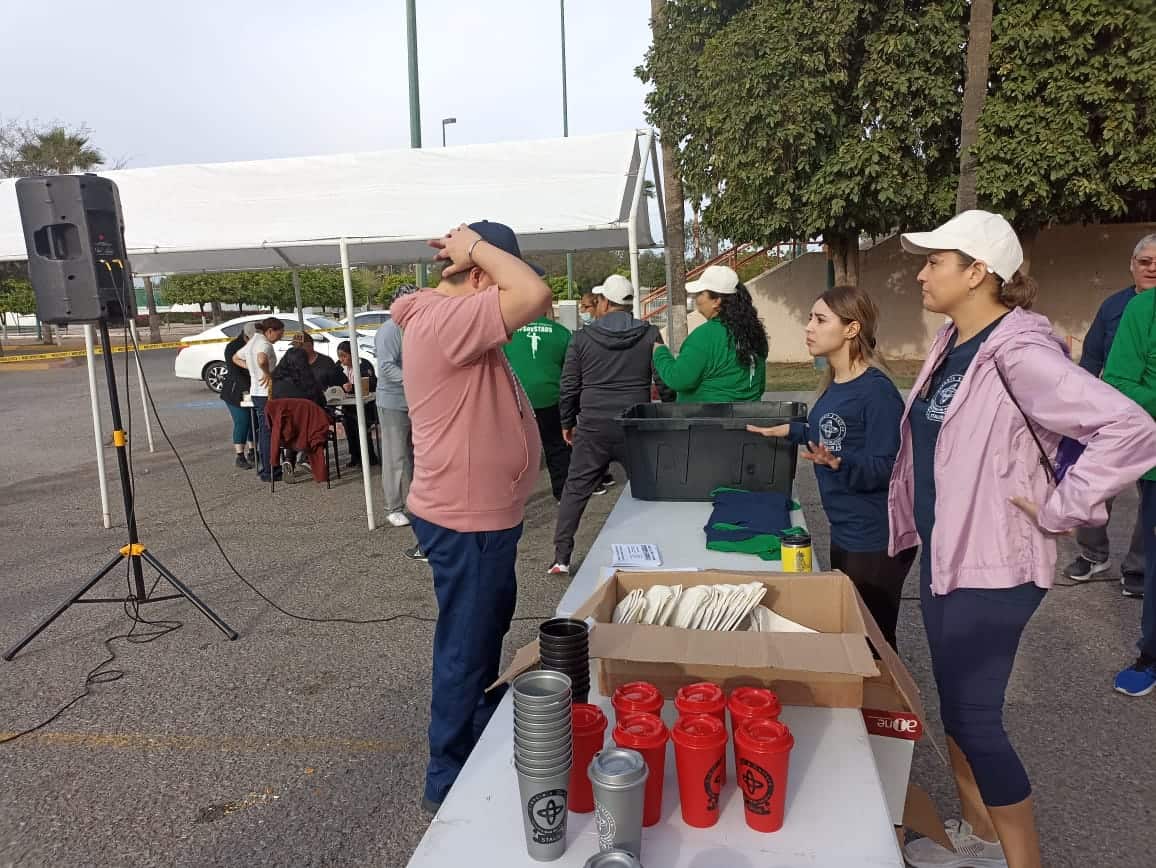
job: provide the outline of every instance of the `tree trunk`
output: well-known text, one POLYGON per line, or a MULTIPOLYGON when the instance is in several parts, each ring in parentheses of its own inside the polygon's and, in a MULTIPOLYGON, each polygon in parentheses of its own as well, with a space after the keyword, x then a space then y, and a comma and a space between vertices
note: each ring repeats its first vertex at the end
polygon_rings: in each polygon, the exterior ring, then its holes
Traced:
POLYGON ((834 236, 828 245, 835 272, 835 286, 857 286, 859 277, 859 247, 857 234, 850 233, 845 235, 834 236))
MULTIPOLYGON (((675 157, 675 149, 678 138, 675 131, 662 131, 662 177, 665 208, 664 246, 670 263, 670 281, 668 287, 668 317, 667 344, 677 351, 688 333, 686 300, 685 221, 683 189, 675 157)), ((652 17, 650 22, 656 35, 661 29, 666 0, 651 0, 652 17)), ((644 162, 648 155, 643 155, 644 162)))
POLYGON ((204 302, 198 302, 200 313, 200 317, 202 330, 206 328, 206 322, 205 313, 204 302))
POLYGON ((222 320, 221 303, 218 301, 211 301, 210 304, 213 324, 218 325, 222 320))
POLYGON ((957 189, 956 213, 977 208, 977 195, 976 163, 973 152, 978 133, 978 125, 986 97, 988 86, 994 0, 972 0, 971 5, 966 63, 967 71, 963 97, 960 144, 960 171, 957 189))
POLYGON ((162 339, 161 334, 161 323, 157 308, 154 285, 151 277, 145 276, 143 279, 148 315, 148 319, 151 343, 160 343, 162 339))
POLYGON ((1039 227, 1035 225, 1022 229, 1018 233, 1020 242, 1023 250, 1024 258, 1023 262, 1019 270, 1023 275, 1029 275, 1031 272, 1032 258, 1035 246, 1039 233, 1039 227))

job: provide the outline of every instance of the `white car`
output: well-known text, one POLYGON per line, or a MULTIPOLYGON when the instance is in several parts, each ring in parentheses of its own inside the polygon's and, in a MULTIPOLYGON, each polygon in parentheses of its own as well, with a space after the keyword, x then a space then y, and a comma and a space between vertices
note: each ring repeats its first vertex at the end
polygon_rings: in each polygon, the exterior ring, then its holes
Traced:
MULTIPOLYGON (((267 314, 238 317, 183 340, 174 363, 175 377, 202 380, 212 391, 220 393, 227 370, 224 359, 224 350, 228 342, 240 334, 245 324, 266 319, 267 314)), ((335 321, 323 316, 305 314, 305 327, 311 330, 330 329, 335 331, 313 333, 314 345, 317 352, 336 360, 338 344, 348 339, 348 331, 335 321)), ((302 330, 301 322, 293 314, 275 314, 285 325, 285 336, 274 346, 279 357, 290 348, 293 334, 302 330)), ((358 342, 359 356, 374 361, 372 338, 362 337, 358 342)))
MULTIPOLYGON (((354 314, 357 329, 359 334, 372 338, 377 328, 391 320, 390 310, 370 310, 368 311, 358 312, 354 314)), ((341 319, 340 325, 348 326, 348 317, 341 319)))

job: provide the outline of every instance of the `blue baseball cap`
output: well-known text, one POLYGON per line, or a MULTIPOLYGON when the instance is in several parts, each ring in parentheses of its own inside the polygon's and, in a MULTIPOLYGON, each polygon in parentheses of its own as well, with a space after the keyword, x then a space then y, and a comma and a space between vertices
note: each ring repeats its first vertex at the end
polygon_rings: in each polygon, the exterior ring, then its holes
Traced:
MULTIPOLYGON (((521 260, 526 261, 521 253, 517 237, 513 230, 505 224, 484 220, 469 224, 469 228, 477 233, 488 243, 521 260)), ((540 277, 546 273, 543 269, 531 263, 526 262, 540 277)))

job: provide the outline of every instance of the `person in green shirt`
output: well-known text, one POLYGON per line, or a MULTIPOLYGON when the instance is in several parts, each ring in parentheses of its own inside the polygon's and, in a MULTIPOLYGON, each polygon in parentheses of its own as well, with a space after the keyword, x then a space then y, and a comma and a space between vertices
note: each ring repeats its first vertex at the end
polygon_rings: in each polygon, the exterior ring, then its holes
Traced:
POLYGON ((560 384, 562 368, 571 339, 571 331, 545 315, 514 332, 504 351, 513 371, 525 389, 535 413, 555 500, 560 500, 570 465, 571 448, 563 438, 559 406, 560 384))
POLYGON ((707 267, 699 279, 687 285, 688 294, 694 295, 696 308, 706 321, 687 336, 676 358, 666 346, 659 344, 654 349, 654 368, 663 382, 677 393, 677 402, 724 403, 759 401, 765 389, 768 337, 748 291, 732 268, 716 265, 707 267))
MULTIPOLYGON (((1137 403, 1148 414, 1156 418, 1156 289, 1136 294, 1125 308, 1103 372, 1103 380, 1137 403)), ((1140 518, 1145 544, 1144 590, 1140 640, 1138 644, 1139 655, 1135 663, 1117 674, 1114 689, 1129 696, 1143 696, 1156 690, 1156 467, 1142 476, 1139 483, 1141 496, 1140 518)), ((1148 255, 1145 266, 1156 276, 1156 255, 1148 255)))

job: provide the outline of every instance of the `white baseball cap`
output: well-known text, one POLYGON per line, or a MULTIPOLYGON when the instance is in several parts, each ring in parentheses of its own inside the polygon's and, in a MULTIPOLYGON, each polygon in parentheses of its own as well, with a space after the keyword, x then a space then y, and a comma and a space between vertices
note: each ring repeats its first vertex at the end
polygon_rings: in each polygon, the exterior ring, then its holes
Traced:
POLYGON ((737 273, 729 267, 721 265, 713 265, 706 268, 698 279, 687 283, 686 287, 688 296, 704 291, 709 291, 719 295, 728 295, 737 293, 737 288, 740 282, 737 273))
POLYGON ((635 292, 633 285, 629 279, 621 275, 613 274, 606 278, 602 285, 594 287, 591 291, 595 294, 604 296, 613 303, 619 305, 625 305, 633 300, 635 292))
POLYGON ((901 244, 907 252, 915 254, 928 254, 939 251, 958 250, 987 265, 988 269, 1005 281, 1011 280, 1023 263, 1023 251, 1015 230, 1003 216, 982 210, 969 210, 961 213, 939 227, 929 232, 906 233, 901 236, 901 244))

